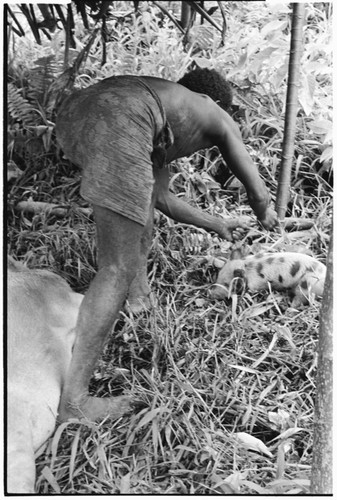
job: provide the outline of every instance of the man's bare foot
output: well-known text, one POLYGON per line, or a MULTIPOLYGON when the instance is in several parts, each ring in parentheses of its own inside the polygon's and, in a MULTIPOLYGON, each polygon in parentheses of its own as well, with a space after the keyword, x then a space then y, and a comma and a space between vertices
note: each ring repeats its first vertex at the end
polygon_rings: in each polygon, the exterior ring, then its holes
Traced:
POLYGON ((64 422, 72 418, 76 418, 80 420, 87 420, 94 422, 102 419, 108 417, 115 420, 132 411, 132 398, 128 396, 122 396, 106 398, 101 398, 89 396, 83 396, 78 403, 69 403, 63 404, 61 401, 58 418, 58 422, 64 422))

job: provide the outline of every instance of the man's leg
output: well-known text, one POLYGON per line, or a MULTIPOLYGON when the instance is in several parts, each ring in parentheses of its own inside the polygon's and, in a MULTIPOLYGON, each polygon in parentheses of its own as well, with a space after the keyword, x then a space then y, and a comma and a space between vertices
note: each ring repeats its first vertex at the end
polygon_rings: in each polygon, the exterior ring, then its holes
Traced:
POLYGON ((151 208, 149 218, 146 226, 145 226, 141 241, 140 252, 140 264, 137 273, 130 286, 128 297, 128 307, 135 315, 147 308, 151 308, 150 293, 151 291, 148 282, 147 269, 148 255, 150 250, 153 231, 153 208, 151 208))
POLYGON ((105 208, 94 206, 94 213, 97 230, 98 264, 98 271, 87 292, 80 308, 76 329, 76 339, 72 359, 63 390, 60 404, 59 417, 61 421, 73 417, 84 417, 93 420, 109 415, 115 419, 129 409, 129 401, 127 397, 107 398, 101 398, 89 397, 88 392, 89 383, 94 367, 102 352, 104 344, 110 330, 118 316, 127 295, 129 287, 137 272, 140 262, 140 246, 144 230, 143 226, 105 208))

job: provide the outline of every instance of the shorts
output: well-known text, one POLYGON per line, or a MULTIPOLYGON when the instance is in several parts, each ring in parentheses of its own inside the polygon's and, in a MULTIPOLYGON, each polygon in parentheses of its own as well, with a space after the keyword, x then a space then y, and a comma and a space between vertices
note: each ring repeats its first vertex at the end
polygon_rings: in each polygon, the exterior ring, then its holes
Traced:
POLYGON ((130 76, 118 76, 105 79, 94 85, 76 92, 66 98, 59 111, 56 124, 56 132, 58 140, 67 158, 82 168, 81 196, 92 204, 107 208, 144 226, 148 220, 154 183, 153 168, 162 168, 165 164, 167 148, 173 143, 173 136, 160 100, 156 93, 143 82, 140 77, 130 76))

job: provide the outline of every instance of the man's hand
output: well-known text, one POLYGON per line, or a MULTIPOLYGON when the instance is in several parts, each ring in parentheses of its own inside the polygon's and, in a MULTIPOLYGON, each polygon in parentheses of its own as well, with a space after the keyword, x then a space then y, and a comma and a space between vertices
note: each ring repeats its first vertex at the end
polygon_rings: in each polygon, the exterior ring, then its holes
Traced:
POLYGON ((243 216, 235 218, 227 219, 223 223, 221 230, 218 233, 220 237, 229 241, 236 241, 242 239, 245 233, 250 229, 251 223, 251 218, 247 216, 243 216))
POLYGON ((276 211, 270 207, 267 207, 267 208, 263 216, 258 217, 259 220, 262 225, 266 230, 270 230, 274 228, 278 223, 278 217, 276 211))
MULTIPOLYGON (((252 223, 252 219, 248 216, 242 216, 237 218, 225 219, 225 220, 220 231, 217 231, 220 237, 229 241, 237 241, 241 239, 244 235, 250 228, 252 223)), ((268 207, 265 212, 264 215, 259 218, 260 222, 266 230, 270 230, 274 228, 278 223, 278 218, 275 210, 270 207, 268 207)))

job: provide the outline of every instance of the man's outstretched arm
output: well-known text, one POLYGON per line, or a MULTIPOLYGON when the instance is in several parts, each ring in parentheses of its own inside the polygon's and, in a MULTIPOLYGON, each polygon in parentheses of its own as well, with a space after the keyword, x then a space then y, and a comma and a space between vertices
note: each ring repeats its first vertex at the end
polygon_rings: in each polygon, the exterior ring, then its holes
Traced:
POLYGON ((210 132, 211 138, 218 147, 229 168, 236 177, 242 182, 246 189, 249 202, 257 217, 262 224, 266 229, 272 229, 277 223, 277 214, 270 206, 270 195, 268 190, 255 165, 247 151, 242 140, 238 127, 232 119, 227 113, 223 112, 221 123, 217 122, 217 126, 210 132))
POLYGON ((168 168, 164 168, 153 171, 155 172, 156 208, 169 217, 178 222, 189 224, 202 228, 208 231, 214 231, 222 238, 231 241, 236 240, 241 238, 245 230, 249 229, 250 224, 248 217, 241 217, 225 219, 211 215, 199 209, 193 207, 177 197, 169 191, 169 173, 168 168))

